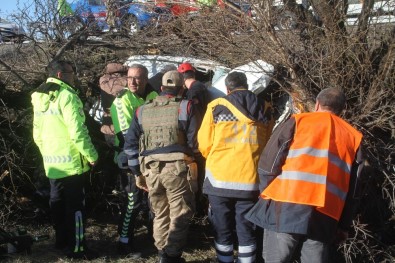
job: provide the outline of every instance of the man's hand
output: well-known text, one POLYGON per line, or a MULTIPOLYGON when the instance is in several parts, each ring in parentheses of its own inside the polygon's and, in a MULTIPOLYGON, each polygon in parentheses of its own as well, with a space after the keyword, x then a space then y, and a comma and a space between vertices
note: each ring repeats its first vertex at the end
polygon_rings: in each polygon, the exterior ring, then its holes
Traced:
POLYGON ((90 162, 90 166, 92 167, 96 166, 97 162, 98 161, 92 161, 94 162, 90 162))
POLYGON ((111 125, 102 125, 100 130, 102 130, 100 131, 104 134, 110 135, 114 135, 115 134, 114 131, 114 127, 111 123, 111 125))
POLYGON ((139 176, 135 176, 136 184, 137 187, 147 192, 148 192, 148 188, 146 184, 145 176, 141 175, 139 176))

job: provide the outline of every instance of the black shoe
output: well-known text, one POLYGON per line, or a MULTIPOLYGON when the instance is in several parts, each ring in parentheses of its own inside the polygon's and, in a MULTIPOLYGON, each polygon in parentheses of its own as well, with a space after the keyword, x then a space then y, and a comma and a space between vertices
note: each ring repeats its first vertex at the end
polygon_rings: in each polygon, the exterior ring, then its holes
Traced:
POLYGON ((70 252, 66 253, 66 257, 72 259, 76 259, 91 260, 95 259, 99 257, 99 253, 91 249, 85 249, 85 251, 75 252, 70 252))
POLYGON ((142 255, 141 252, 134 251, 132 247, 128 244, 126 243, 118 242, 117 244, 117 248, 118 254, 125 257, 126 258, 133 259, 137 259, 141 258, 142 255))
POLYGON ((163 258, 160 258, 158 263, 184 263, 186 262, 184 258, 180 257, 175 258, 175 257, 168 258, 170 257, 165 258, 161 257, 163 258))
POLYGON ((170 256, 165 253, 161 251, 159 251, 159 262, 157 263, 184 263, 186 262, 185 259, 180 256, 170 256))

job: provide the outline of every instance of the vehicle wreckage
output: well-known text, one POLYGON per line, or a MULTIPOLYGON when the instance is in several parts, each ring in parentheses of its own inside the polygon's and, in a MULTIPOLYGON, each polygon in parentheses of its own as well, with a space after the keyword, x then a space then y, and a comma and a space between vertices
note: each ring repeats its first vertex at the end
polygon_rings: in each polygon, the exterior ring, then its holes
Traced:
MULTIPOLYGON (((184 62, 189 62, 196 70, 196 79, 206 84, 209 98, 209 101, 226 95, 225 79, 228 73, 235 71, 239 71, 245 73, 247 77, 248 88, 258 96, 262 96, 271 102, 273 106, 276 120, 275 127, 280 123, 287 119, 293 113, 297 111, 293 103, 291 96, 277 88, 272 87, 276 84, 271 80, 274 73, 274 66, 261 60, 257 60, 244 65, 239 66, 233 69, 225 66, 221 63, 212 60, 189 57, 182 57, 155 55, 136 55, 128 58, 124 64, 126 67, 136 63, 141 64, 147 67, 149 73, 148 77, 152 78, 162 70, 165 66, 172 65, 177 67, 184 62)), ((99 99, 93 105, 89 113, 97 122, 101 123, 103 114, 99 99)))

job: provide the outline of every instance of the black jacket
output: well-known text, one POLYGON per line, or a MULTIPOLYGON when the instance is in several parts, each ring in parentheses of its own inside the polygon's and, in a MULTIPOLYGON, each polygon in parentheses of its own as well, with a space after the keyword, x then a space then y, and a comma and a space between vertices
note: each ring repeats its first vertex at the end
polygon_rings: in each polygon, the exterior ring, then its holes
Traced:
POLYGON ((207 89, 206 87, 202 82, 198 81, 194 81, 186 92, 185 97, 188 100, 192 100, 196 108, 202 119, 207 109, 208 99, 207 89))

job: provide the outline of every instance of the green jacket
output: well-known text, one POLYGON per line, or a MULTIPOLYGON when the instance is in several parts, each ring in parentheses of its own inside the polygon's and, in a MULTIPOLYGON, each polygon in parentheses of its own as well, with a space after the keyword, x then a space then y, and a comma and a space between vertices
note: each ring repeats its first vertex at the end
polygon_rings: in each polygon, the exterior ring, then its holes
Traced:
POLYGON ((33 127, 33 138, 39 149, 42 155, 47 178, 57 179, 78 174, 82 174, 90 169, 88 163, 98 160, 98 154, 92 143, 85 125, 85 116, 83 110, 83 105, 75 90, 65 82, 55 78, 48 78, 32 95, 32 103, 34 112, 33 127))
POLYGON ((121 91, 119 95, 115 98, 110 108, 111 116, 113 122, 114 128, 114 132, 116 133, 120 132, 125 133, 129 127, 134 116, 136 109, 147 101, 151 100, 158 96, 157 92, 153 91, 149 92, 145 100, 136 94, 131 92, 129 89, 125 88, 125 89, 121 91))

